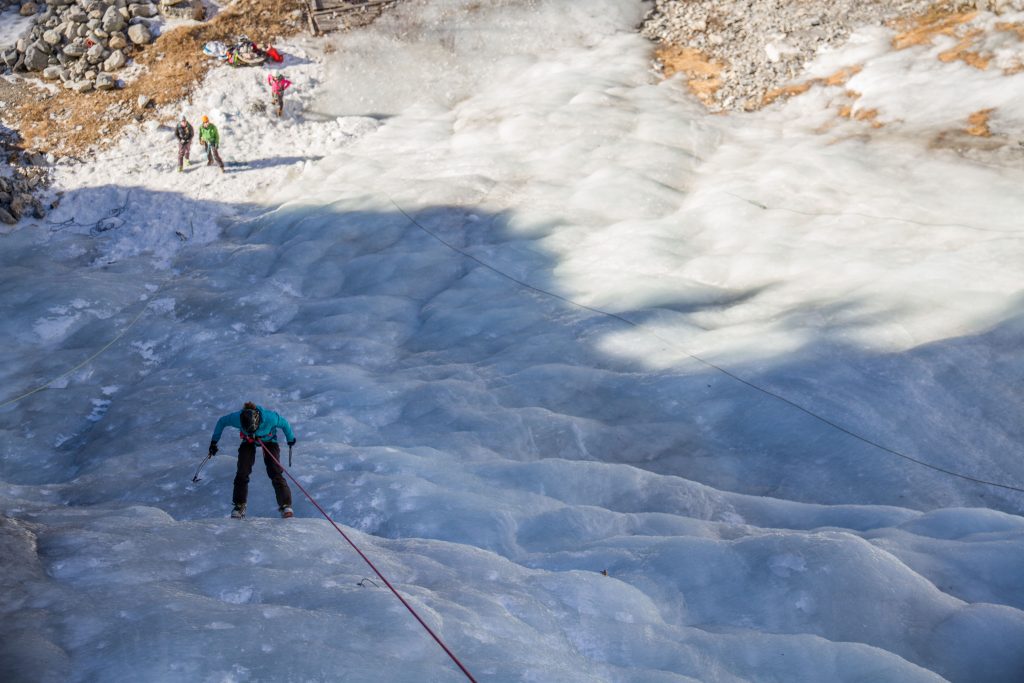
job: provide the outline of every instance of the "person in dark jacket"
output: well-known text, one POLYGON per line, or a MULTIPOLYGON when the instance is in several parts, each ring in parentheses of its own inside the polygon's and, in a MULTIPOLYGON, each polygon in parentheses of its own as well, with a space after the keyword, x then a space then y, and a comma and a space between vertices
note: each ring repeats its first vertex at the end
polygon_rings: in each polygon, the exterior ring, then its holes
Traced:
POLYGON ((244 517, 246 508, 249 478, 255 462, 256 447, 265 448, 273 457, 264 451, 263 458, 267 473, 273 485, 280 513, 283 518, 293 517, 291 491, 283 475, 283 469, 279 464, 280 448, 277 442, 277 430, 282 429, 290 449, 297 442, 289 422, 277 413, 263 408, 252 402, 246 402, 242 410, 222 416, 218 420, 213 433, 208 453, 212 458, 218 451, 217 443, 226 427, 239 428, 241 441, 238 450, 238 460, 233 489, 233 503, 232 518, 240 519, 244 517))
POLYGON ((178 156, 178 171, 183 172, 183 162, 190 163, 190 151, 191 145, 194 135, 194 129, 183 114, 181 121, 175 126, 175 135, 179 143, 178 156))

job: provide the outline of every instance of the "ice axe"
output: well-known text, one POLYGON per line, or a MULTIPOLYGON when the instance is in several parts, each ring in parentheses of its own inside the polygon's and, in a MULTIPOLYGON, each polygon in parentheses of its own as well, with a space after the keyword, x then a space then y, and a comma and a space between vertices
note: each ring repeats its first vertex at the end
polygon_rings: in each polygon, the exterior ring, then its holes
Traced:
POLYGON ((193 476, 192 481, 193 483, 197 483, 202 480, 199 475, 202 470, 205 466, 215 455, 210 454, 201 462, 193 476))

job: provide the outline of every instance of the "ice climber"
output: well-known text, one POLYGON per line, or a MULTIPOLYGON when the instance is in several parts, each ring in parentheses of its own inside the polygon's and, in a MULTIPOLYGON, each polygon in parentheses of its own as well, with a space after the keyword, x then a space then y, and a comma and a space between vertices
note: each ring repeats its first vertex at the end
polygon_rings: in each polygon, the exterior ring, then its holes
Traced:
POLYGON ((268 84, 271 86, 272 100, 277 116, 279 117, 283 116, 283 96, 286 89, 292 85, 291 81, 287 80, 281 72, 275 75, 268 73, 268 84))
POLYGON ((264 452, 263 457, 267 473, 273 485, 279 510, 283 518, 293 517, 291 491, 283 475, 283 468, 274 460, 280 458, 280 447, 277 442, 277 429, 282 429, 290 449, 297 442, 289 422, 277 413, 263 408, 252 402, 246 402, 241 410, 220 417, 216 424, 209 448, 209 457, 215 456, 218 450, 217 444, 225 427, 239 428, 241 441, 238 450, 238 462, 233 487, 233 509, 230 517, 238 519, 245 517, 249 478, 255 462, 256 449, 265 447, 274 457, 264 452))
POLYGON ((178 154, 178 171, 183 172, 183 163, 190 163, 189 159, 191 146, 194 135, 194 129, 183 114, 180 122, 175 126, 175 135, 179 143, 178 154))
POLYGON ((225 170, 223 162, 219 154, 219 134, 215 125, 210 122, 208 117, 204 115, 202 118, 202 123, 199 135, 201 144, 203 145, 207 152, 208 165, 212 165, 215 159, 223 172, 225 170))

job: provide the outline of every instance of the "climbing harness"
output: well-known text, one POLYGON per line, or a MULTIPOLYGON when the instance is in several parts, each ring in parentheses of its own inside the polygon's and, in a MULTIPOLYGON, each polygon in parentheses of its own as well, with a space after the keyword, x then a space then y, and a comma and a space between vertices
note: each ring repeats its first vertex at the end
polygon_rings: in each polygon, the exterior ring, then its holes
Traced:
POLYGON ((281 463, 257 436, 256 441, 261 447, 266 455, 272 459, 307 498, 363 560, 412 615, 472 683, 476 683, 476 680, 469 671, 441 639, 426 623, 423 619, 355 543, 350 538, 292 474, 281 463))

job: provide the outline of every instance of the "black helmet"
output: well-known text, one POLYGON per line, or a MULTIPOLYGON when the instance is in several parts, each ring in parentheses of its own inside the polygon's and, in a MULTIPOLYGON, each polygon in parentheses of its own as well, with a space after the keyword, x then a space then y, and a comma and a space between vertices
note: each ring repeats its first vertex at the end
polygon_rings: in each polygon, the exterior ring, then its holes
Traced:
POLYGON ((241 427, 244 432, 248 434, 255 434, 261 423, 261 411, 257 408, 245 408, 241 413, 240 417, 241 427))

